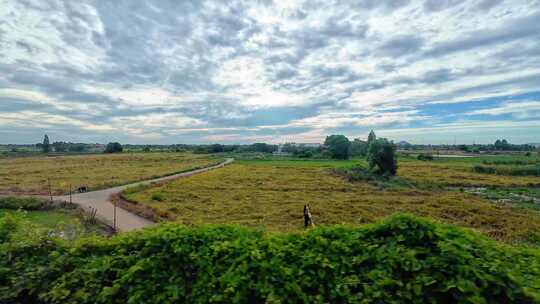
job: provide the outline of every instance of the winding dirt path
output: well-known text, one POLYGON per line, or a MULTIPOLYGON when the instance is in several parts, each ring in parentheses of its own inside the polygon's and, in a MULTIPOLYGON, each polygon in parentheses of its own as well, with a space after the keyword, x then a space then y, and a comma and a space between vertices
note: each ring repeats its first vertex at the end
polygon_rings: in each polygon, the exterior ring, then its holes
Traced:
MULTIPOLYGON (((112 226, 114 221, 114 206, 110 200, 111 196, 119 193, 128 188, 141 185, 145 185, 157 182, 161 182, 189 176, 209 171, 214 169, 221 168, 233 162, 235 160, 230 158, 217 165, 168 176, 134 183, 102 190, 95 191, 72 195, 72 202, 77 204, 86 210, 93 208, 97 210, 96 216, 101 220, 112 226)), ((119 231, 123 232, 142 228, 155 224, 150 221, 121 208, 116 208, 116 226, 119 231)), ((53 197, 56 200, 65 201, 69 201, 69 195, 53 197)))

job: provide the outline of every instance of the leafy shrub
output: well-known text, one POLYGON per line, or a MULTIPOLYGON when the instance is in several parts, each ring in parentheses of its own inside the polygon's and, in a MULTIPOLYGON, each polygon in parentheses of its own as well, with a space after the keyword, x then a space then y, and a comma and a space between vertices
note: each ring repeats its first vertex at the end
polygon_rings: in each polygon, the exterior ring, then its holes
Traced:
POLYGON ((495 174, 496 172, 496 171, 494 167, 489 167, 480 165, 476 165, 473 167, 473 171, 478 172, 476 173, 480 173, 495 174))
POLYGON ((49 201, 44 199, 31 197, 0 197, 0 209, 11 209, 36 210, 40 210, 47 209, 51 206, 49 201))
POLYGON ((365 168, 361 166, 356 166, 351 168, 339 168, 335 169, 335 172, 346 177, 348 181, 352 182, 359 181, 363 181, 367 182, 376 181, 380 179, 388 180, 387 178, 382 176, 373 174, 374 173, 365 168))
POLYGON ((368 161, 371 169, 377 168, 377 173, 382 174, 386 174, 395 175, 397 172, 397 160, 395 155, 396 147, 393 143, 385 139, 376 139, 369 144, 368 153, 368 161))
MULTIPOLYGON (((540 300, 540 254, 538 250, 512 247, 496 243, 471 231, 433 223, 406 215, 397 215, 379 224, 359 228, 341 227, 321 227, 302 233, 276 235, 237 227, 217 226, 192 229, 169 223, 135 233, 129 233, 108 239, 85 239, 71 246, 59 241, 37 237, 21 243, 9 242, 0 244, 0 303, 212 303, 353 303, 535 303, 540 300)), ((0 236, 6 238, 2 228, 4 224, 0 218, 0 236)))
POLYGON ((313 153, 312 151, 307 150, 303 151, 302 151, 294 155, 300 158, 312 158, 314 154, 313 153))
POLYGON ((346 178, 350 182, 366 182, 371 184, 380 188, 412 188, 410 187, 418 188, 422 186, 422 188, 426 188, 433 189, 432 185, 419 185, 409 180, 403 179, 397 176, 385 175, 376 174, 370 170, 361 166, 354 166, 356 167, 344 168, 338 168, 334 170, 337 174, 346 178))
POLYGON ((164 200, 164 196, 163 193, 158 193, 160 192, 152 194, 151 198, 153 199, 151 200, 162 202, 164 200))
POLYGON ((433 161, 434 159, 433 155, 429 154, 419 154, 417 157, 418 160, 425 161, 433 161))

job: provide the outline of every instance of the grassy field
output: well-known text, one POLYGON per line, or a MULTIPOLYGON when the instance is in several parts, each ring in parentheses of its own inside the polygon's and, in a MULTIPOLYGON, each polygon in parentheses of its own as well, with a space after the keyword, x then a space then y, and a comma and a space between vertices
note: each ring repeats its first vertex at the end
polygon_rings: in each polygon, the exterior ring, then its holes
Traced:
POLYGON ((138 191, 128 191, 124 194, 127 199, 144 204, 162 217, 192 225, 211 223, 233 223, 253 227, 265 227, 274 231, 294 231, 302 228, 302 212, 304 204, 310 204, 316 224, 358 224, 369 223, 397 212, 406 212, 433 218, 440 221, 474 228, 495 239, 513 243, 526 243, 540 245, 540 213, 535 210, 510 204, 497 204, 483 198, 465 192, 446 190, 443 185, 457 184, 471 186, 487 183, 494 185, 504 185, 540 183, 540 178, 518 177, 504 177, 487 175, 482 179, 470 170, 475 162, 452 159, 430 162, 411 160, 401 160, 399 173, 403 178, 412 180, 419 184, 426 183, 430 185, 434 183, 437 187, 394 187, 380 188, 365 182, 349 182, 333 172, 332 168, 353 166, 364 161, 290 161, 268 160, 240 161, 223 169, 213 171, 138 191))
POLYGON ((472 187, 487 186, 492 187, 527 186, 531 187, 540 186, 540 176, 519 176, 479 173, 474 171, 474 166, 488 164, 492 167, 510 167, 518 169, 523 166, 527 166, 540 163, 540 157, 536 155, 531 157, 521 156, 488 156, 464 158, 442 158, 431 161, 421 161, 411 158, 400 158, 399 163, 399 175, 404 178, 424 183, 431 183, 448 186, 455 186, 472 187), (526 165, 516 164, 516 162, 525 164, 526 165))
POLYGON ((61 235, 70 239, 74 239, 82 236, 86 236, 91 234, 98 235, 102 235, 110 233, 110 230, 102 224, 99 223, 89 224, 84 223, 82 214, 75 210, 61 209, 41 211, 32 211, 5 209, 0 209, 0 218, 7 216, 14 216, 21 219, 26 223, 27 223, 25 229, 34 231, 43 230, 56 235, 61 235))
POLYGON ((20 214, 29 220, 38 225, 42 226, 46 228, 55 228, 58 224, 73 225, 79 225, 80 223, 79 219, 74 216, 70 213, 65 211, 52 210, 42 211, 21 211, 4 209, 0 209, 0 217, 9 214, 20 214))
POLYGON ((95 190, 175 173, 213 164, 222 160, 213 156, 184 153, 125 153, 121 154, 102 154, 71 156, 37 157, 0 158, 0 194, 48 194, 48 179, 50 179, 53 194, 64 194, 69 192, 70 184, 74 188, 82 186, 88 186, 90 190, 95 190))

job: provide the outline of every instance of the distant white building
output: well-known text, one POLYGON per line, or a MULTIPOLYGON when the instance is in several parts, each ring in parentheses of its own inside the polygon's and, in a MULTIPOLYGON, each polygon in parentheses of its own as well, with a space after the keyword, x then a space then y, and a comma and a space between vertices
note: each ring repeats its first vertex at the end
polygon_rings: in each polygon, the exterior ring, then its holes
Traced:
POLYGON ((278 156, 286 156, 291 154, 292 153, 284 152, 283 151, 283 144, 279 144, 278 146, 278 150, 273 152, 272 154, 278 156))

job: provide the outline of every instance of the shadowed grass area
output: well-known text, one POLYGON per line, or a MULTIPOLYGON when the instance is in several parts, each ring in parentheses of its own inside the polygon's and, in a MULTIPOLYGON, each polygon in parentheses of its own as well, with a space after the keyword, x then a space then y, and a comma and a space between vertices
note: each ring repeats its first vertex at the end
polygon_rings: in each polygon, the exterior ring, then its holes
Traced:
POLYGON ((204 167, 221 161, 222 159, 215 156, 189 154, 191 153, 125 153, 121 154, 102 154, 73 156, 0 158, 0 193, 13 194, 48 194, 48 179, 50 179, 53 194, 64 194, 69 192, 70 185, 75 189, 80 186, 88 186, 90 190, 96 190, 124 184, 141 180, 163 176, 200 167, 204 167))
POLYGON ((104 225, 98 222, 94 223, 85 222, 83 213, 79 210, 75 209, 67 209, 60 208, 51 210, 22 210, 0 209, 0 219, 7 217, 21 219, 26 225, 22 228, 28 231, 32 231, 32 233, 40 233, 41 230, 51 234, 57 235, 61 235, 69 239, 74 239, 82 236, 95 235, 101 235, 110 234, 110 229, 104 225))
MULTIPOLYGON (((521 243, 540 244, 540 213, 529 209, 516 207, 506 204, 495 204, 485 199, 466 193, 446 190, 440 187, 425 188, 407 187, 396 187, 380 188, 365 182, 350 182, 335 174, 329 167, 348 162, 256 161, 245 161, 224 168, 138 191, 128 191, 124 194, 129 200, 136 201, 147 206, 160 216, 190 225, 234 223, 254 227, 261 226, 276 231, 288 231, 301 229, 303 204, 310 204, 316 224, 358 224, 371 222, 397 212, 408 212, 446 222, 474 228, 495 239, 521 243)), ((403 162, 400 170, 408 171, 407 167, 416 162, 403 162)))
POLYGON ((62 223, 70 225, 80 225, 80 221, 72 214, 68 212, 64 211, 53 210, 47 211, 21 211, 4 209, 0 209, 0 217, 9 214, 21 214, 28 220, 35 224, 42 226, 46 228, 53 228, 62 223))

